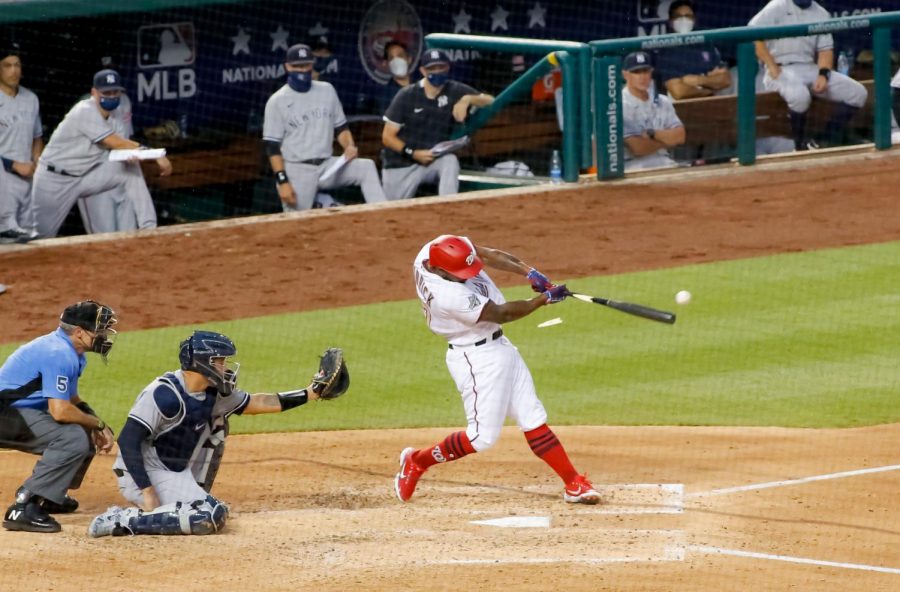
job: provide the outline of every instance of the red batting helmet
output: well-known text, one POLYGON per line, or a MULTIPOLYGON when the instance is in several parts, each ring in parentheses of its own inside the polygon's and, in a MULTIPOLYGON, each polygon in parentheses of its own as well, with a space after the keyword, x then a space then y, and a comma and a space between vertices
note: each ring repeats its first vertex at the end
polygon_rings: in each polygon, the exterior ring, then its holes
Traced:
POLYGON ((430 245, 429 254, 429 265, 439 268, 456 277, 465 280, 475 276, 482 270, 483 264, 470 243, 460 237, 451 235, 446 235, 437 239, 430 245))

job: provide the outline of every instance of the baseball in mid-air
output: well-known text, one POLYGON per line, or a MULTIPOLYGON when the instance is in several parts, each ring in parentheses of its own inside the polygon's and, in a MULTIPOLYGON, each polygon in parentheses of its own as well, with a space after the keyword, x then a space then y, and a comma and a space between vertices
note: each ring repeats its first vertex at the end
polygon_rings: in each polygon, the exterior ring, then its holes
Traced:
POLYGON ((675 300, 677 304, 683 305, 688 304, 691 300, 692 296, 690 292, 685 290, 677 292, 675 296, 675 300))

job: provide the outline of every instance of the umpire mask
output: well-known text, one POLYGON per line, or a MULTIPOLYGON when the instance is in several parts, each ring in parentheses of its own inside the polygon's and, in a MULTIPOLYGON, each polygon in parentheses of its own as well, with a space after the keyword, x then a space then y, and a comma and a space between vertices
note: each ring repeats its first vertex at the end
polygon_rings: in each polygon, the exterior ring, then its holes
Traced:
POLYGON ((312 74, 311 70, 306 72, 288 72, 287 77, 287 81, 290 88, 297 92, 304 93, 310 91, 312 80, 312 74))
POLYGON ((60 317, 60 325, 69 330, 79 327, 93 335, 89 351, 100 354, 105 362, 114 343, 117 332, 114 327, 117 323, 117 315, 111 308, 92 300, 87 300, 71 305, 65 309, 60 317))

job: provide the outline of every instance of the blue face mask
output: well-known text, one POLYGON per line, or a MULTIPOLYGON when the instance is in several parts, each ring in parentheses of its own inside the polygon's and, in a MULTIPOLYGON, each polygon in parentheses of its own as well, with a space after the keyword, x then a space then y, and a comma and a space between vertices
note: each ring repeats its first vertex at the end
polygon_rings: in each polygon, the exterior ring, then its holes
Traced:
POLYGON ((449 72, 445 71, 443 72, 439 72, 431 73, 427 74, 427 78, 430 84, 436 87, 441 87, 446 84, 449 79, 449 72))
POLYGON ((312 80, 312 73, 308 71, 306 72, 289 72, 287 78, 288 85, 295 91, 303 93, 310 91, 312 80))
POLYGON ((99 104, 101 108, 107 111, 112 111, 116 109, 120 104, 120 97, 102 97, 102 95, 99 99, 99 104))
POLYGON ((810 7, 812 3, 812 0, 794 0, 794 4, 798 7, 802 9, 806 9, 810 7))

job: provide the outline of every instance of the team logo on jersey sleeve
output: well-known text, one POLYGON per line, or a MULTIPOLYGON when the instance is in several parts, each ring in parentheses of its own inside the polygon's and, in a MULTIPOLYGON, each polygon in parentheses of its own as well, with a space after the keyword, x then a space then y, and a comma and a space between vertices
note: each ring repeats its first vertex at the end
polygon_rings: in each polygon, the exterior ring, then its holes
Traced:
POLYGON ((468 297, 468 301, 469 309, 473 310, 479 307, 481 303, 477 295, 472 294, 468 297))

